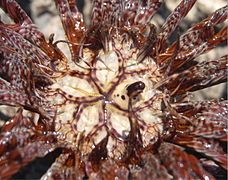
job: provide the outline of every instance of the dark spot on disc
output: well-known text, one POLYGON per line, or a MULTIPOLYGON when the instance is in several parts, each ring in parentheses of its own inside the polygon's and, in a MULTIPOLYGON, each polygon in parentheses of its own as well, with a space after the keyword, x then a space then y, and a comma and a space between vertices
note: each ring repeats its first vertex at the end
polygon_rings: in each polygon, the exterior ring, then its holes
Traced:
POLYGON ((138 81, 134 83, 132 83, 132 84, 128 86, 126 90, 127 90, 127 94, 130 98, 130 96, 133 97, 139 95, 143 91, 145 87, 145 83, 142 82, 142 81, 138 81))
POLYGON ((125 96, 123 94, 121 97, 122 100, 125 100, 125 96))

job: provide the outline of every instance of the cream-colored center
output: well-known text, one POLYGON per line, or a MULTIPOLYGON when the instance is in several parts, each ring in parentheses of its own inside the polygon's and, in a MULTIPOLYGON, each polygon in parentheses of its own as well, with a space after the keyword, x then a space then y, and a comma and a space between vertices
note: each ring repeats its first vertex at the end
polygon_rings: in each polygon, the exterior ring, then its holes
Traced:
POLYGON ((96 56, 89 48, 84 48, 82 59, 77 66, 74 62, 69 61, 69 70, 64 76, 57 78, 55 83, 50 87, 49 100, 57 109, 56 121, 55 128, 58 133, 58 139, 72 148, 80 148, 84 154, 88 153, 103 139, 108 135, 108 144, 107 142, 108 155, 112 157, 119 157, 124 151, 127 137, 130 131, 130 119, 137 120, 142 138, 143 146, 146 146, 154 141, 158 135, 163 129, 162 122, 159 117, 161 113, 161 101, 162 97, 160 91, 153 89, 154 85, 159 79, 159 75, 155 62, 150 58, 145 58, 144 62, 137 63, 137 57, 138 51, 127 44, 121 46, 119 41, 115 41, 108 52, 100 51, 96 56), (146 85, 142 92, 135 97, 130 99, 127 93, 127 87, 138 80, 146 85))

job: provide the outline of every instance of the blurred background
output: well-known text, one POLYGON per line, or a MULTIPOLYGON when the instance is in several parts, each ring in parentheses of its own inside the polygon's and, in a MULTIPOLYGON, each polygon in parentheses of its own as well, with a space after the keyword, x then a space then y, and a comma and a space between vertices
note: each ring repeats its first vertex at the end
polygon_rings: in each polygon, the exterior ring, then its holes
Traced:
MULTIPOLYGON (((17 1, 27 13, 31 18, 34 22, 44 34, 47 39, 49 38, 50 34, 55 33, 54 40, 61 40, 65 38, 64 33, 62 29, 61 23, 53 0, 17 0, 17 1)), ((215 0, 217 1, 209 0, 208 1, 202 0, 198 0, 197 2, 190 12, 184 19, 180 25, 181 33, 185 32, 189 28, 196 23, 199 22, 216 10, 226 5, 227 4, 226 0, 215 0)), ((57 150, 46 157, 38 159, 22 169, 22 170, 13 177, 13 179, 38 179, 45 173, 47 169, 59 154, 59 151, 57 150)), ((191 99, 198 100, 196 101, 215 99, 221 99, 219 98, 227 99, 227 83, 224 83, 199 91, 190 94, 191 99)), ((153 18, 152 23, 156 24, 159 32, 159 27, 163 24, 165 20, 168 16, 179 3, 179 0, 164 0, 164 3, 158 12, 153 18)), ((199 61, 204 60, 211 60, 215 58, 224 55, 228 50, 227 45, 225 42, 224 44, 206 54, 199 57, 199 61)), ((90 13, 91 8, 91 4, 90 0, 77 0, 78 7, 80 11, 84 14, 84 19, 87 25, 89 25, 90 13)), ((16 108, 0 105, 0 127, 15 114, 16 108)), ((69 58, 69 51, 66 45, 60 42, 59 46, 65 53, 69 58)), ((7 22, 12 21, 0 10, 1 19, 7 22)), ((173 42, 175 40, 176 32, 170 38, 170 42, 173 42)))

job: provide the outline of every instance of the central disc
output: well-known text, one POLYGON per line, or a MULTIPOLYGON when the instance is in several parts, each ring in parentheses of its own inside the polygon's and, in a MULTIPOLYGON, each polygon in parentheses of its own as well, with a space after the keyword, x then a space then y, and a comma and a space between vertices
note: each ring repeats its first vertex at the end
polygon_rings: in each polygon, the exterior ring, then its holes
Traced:
POLYGON ((68 66, 69 70, 63 76, 56 78, 56 82, 48 88, 48 92, 50 101, 57 111, 55 129, 58 133, 58 140, 64 142, 69 142, 66 145, 72 148, 80 148, 84 154, 90 153, 94 147, 107 137, 109 138, 106 145, 108 152, 108 156, 118 158, 124 153, 130 132, 135 133, 132 128, 132 124, 136 124, 142 140, 142 146, 145 147, 155 142, 163 130, 163 126, 160 117, 162 96, 159 90, 155 90, 154 85, 159 81, 160 76, 155 63, 152 58, 146 57, 140 64, 137 59, 139 52, 134 46, 132 39, 124 34, 115 37, 108 45, 108 50, 103 50, 95 51, 89 48, 83 48, 83 56, 79 63, 72 62, 68 62, 68 66))

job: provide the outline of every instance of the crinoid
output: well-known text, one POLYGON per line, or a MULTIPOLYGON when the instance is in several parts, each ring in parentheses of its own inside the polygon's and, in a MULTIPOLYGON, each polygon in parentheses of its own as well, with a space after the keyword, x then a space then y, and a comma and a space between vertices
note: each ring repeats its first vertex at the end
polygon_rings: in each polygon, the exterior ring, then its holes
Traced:
POLYGON ((176 41, 169 45, 167 40, 195 3, 196 0, 182 0, 166 20, 160 30, 149 22, 159 8, 162 2, 158 0, 94 0, 93 4, 90 27, 86 27, 83 21, 83 15, 78 11, 75 0, 55 0, 67 39, 63 41, 55 41, 51 35, 48 42, 26 14, 14 0, 0 0, 0 6, 15 23, 11 25, 0 21, 0 104, 18 107, 16 115, 1 128, 0 139, 0 178, 7 178, 13 175, 21 168, 38 157, 42 157, 58 148, 61 149, 61 153, 42 179, 116 179, 214 179, 213 169, 227 170, 226 150, 228 105, 227 101, 215 100, 200 102, 193 102, 187 97, 189 93, 227 81, 227 55, 198 63, 195 58, 209 51, 227 40, 227 27, 216 26, 226 21, 228 6, 222 7, 208 17, 177 37, 176 41), (67 58, 58 47, 59 42, 68 43, 72 58, 67 58))

